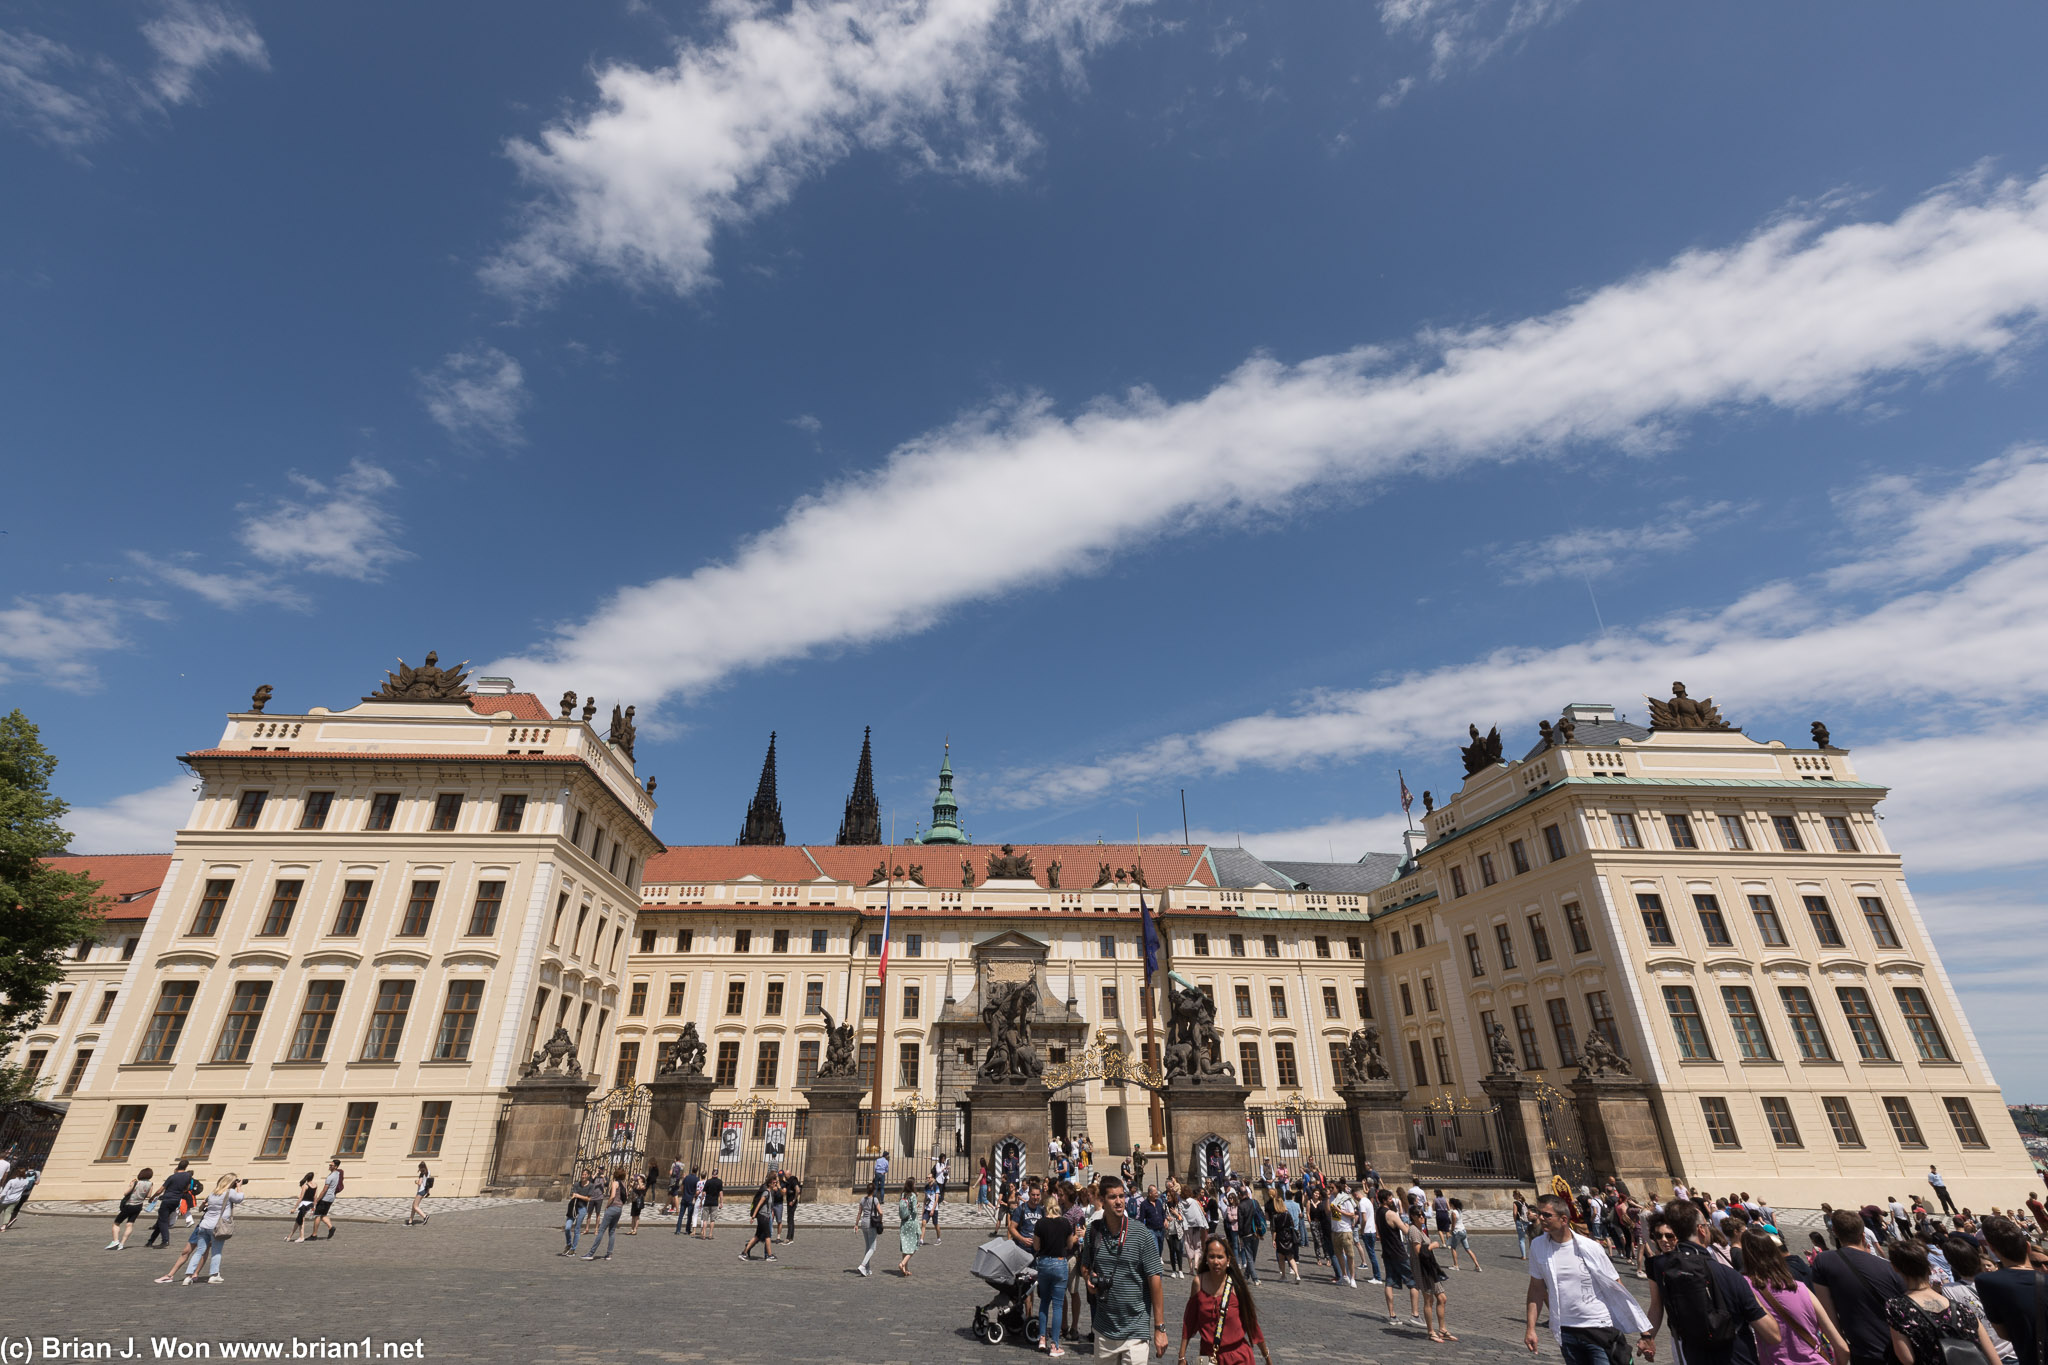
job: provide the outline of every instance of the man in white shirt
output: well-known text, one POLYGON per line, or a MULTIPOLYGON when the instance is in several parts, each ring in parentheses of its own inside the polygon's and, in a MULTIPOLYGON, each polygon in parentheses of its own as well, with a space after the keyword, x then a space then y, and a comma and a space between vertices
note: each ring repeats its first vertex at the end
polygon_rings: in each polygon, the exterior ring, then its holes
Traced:
POLYGON ((1329 1201, 1332 1233, 1331 1260, 1334 1281, 1355 1289, 1355 1229, 1359 1211, 1357 1203, 1347 1188, 1341 1190, 1329 1201))
POLYGON ((1537 1200, 1535 1215, 1541 1234, 1529 1246, 1530 1281, 1525 1304, 1525 1346, 1532 1354, 1538 1350, 1537 1320, 1540 1311, 1548 1304, 1552 1329, 1568 1365, 1610 1365, 1610 1349, 1618 1345, 1627 1350, 1624 1335, 1647 1331, 1650 1322, 1636 1299, 1622 1284, 1606 1252, 1594 1241, 1573 1231, 1571 1200, 1547 1193, 1537 1200))
POLYGON ((1935 1165, 1930 1164, 1927 1179, 1928 1184, 1932 1187, 1944 1210, 1949 1216, 1957 1215, 1957 1209, 1947 1189, 1945 1181, 1935 1165))

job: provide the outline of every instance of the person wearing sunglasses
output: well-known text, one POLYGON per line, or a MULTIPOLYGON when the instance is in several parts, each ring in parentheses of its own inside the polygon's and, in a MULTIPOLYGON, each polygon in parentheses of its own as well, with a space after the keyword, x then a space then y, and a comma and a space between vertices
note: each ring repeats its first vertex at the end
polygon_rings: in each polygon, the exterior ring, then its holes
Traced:
POLYGON ((1624 1333, 1641 1333, 1650 1323, 1637 1300, 1622 1284, 1605 1249, 1572 1228, 1572 1203, 1565 1195, 1545 1194, 1536 1201, 1535 1216, 1540 1233, 1529 1248, 1530 1279, 1525 1306, 1525 1346, 1532 1354, 1538 1350, 1537 1315, 1548 1306, 1551 1325, 1567 1365, 1628 1365, 1629 1347, 1624 1333))

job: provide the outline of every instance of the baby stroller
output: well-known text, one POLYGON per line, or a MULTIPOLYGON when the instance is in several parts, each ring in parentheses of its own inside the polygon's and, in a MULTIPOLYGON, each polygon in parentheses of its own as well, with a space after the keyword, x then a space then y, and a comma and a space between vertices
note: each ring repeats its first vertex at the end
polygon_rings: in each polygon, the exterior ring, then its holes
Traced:
POLYGON ((971 1330, 990 1345, 999 1344, 1008 1337, 1020 1337, 1028 1344, 1037 1344, 1040 1329, 1037 1317, 1025 1315, 1024 1304, 1035 1283, 1036 1273, 1029 1251, 1006 1237, 999 1237, 976 1248, 971 1274, 997 1290, 995 1299, 975 1311, 971 1330))

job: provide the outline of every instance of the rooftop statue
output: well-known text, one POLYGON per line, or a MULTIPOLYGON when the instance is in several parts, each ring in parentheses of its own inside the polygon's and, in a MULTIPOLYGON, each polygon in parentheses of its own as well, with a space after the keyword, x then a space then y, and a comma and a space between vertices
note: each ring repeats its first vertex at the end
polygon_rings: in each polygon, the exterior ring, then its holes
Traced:
POLYGON ((253 713, 262 714, 273 694, 273 689, 271 685, 265 684, 257 687, 252 695, 249 711, 253 713))
POLYGON ((466 686, 466 659, 462 664, 446 669, 438 667, 438 653, 430 651, 422 665, 416 668, 406 665, 401 657, 399 670, 387 673, 386 680, 375 693, 363 697, 362 701, 468 702, 470 694, 466 686))
POLYGON ((629 706, 622 711, 615 703, 612 715, 609 736, 610 743, 620 749, 629 760, 633 759, 636 730, 634 721, 635 707, 629 706))
POLYGON ((561 718, 565 721, 573 719, 573 713, 578 701, 578 694, 572 690, 564 692, 560 701, 561 718))
POLYGON ((1503 742, 1497 727, 1491 728, 1486 736, 1482 737, 1475 724, 1468 726, 1471 743, 1460 748, 1465 768, 1465 776, 1470 777, 1486 768, 1503 762, 1503 742))
POLYGON ((1653 731, 1729 731, 1732 727, 1722 718, 1711 697, 1703 699, 1690 698, 1683 682, 1673 682, 1673 697, 1667 701, 1649 698, 1653 731))
MULTIPOLYGON (((1829 749, 1833 747, 1828 727, 1820 721, 1816 721, 1811 724, 1811 735, 1815 747, 1822 749, 1829 749)), ((260 706, 254 709, 261 711, 260 706)))
POLYGON ((1001 846, 1001 853, 990 853, 986 865, 986 880, 1035 880, 1031 855, 1027 853, 1017 854, 1012 844, 1006 843, 1001 846))
POLYGON ((1063 864, 1058 860, 1053 860, 1046 869, 1047 877, 1047 884, 1050 889, 1060 889, 1061 884, 1060 879, 1063 864))

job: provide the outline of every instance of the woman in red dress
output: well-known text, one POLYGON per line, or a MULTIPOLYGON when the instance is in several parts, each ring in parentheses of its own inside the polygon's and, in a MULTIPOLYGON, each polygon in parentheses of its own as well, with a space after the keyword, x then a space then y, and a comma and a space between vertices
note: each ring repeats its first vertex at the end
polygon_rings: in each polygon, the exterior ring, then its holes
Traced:
POLYGON ((1255 1304, 1225 1237, 1212 1233, 1203 1240, 1199 1266, 1184 1313, 1179 1356, 1180 1365, 1185 1365, 1190 1341, 1198 1343, 1200 1360, 1218 1365, 1254 1365, 1252 1346, 1256 1343, 1267 1365, 1272 1365, 1272 1357, 1260 1330, 1255 1304))

